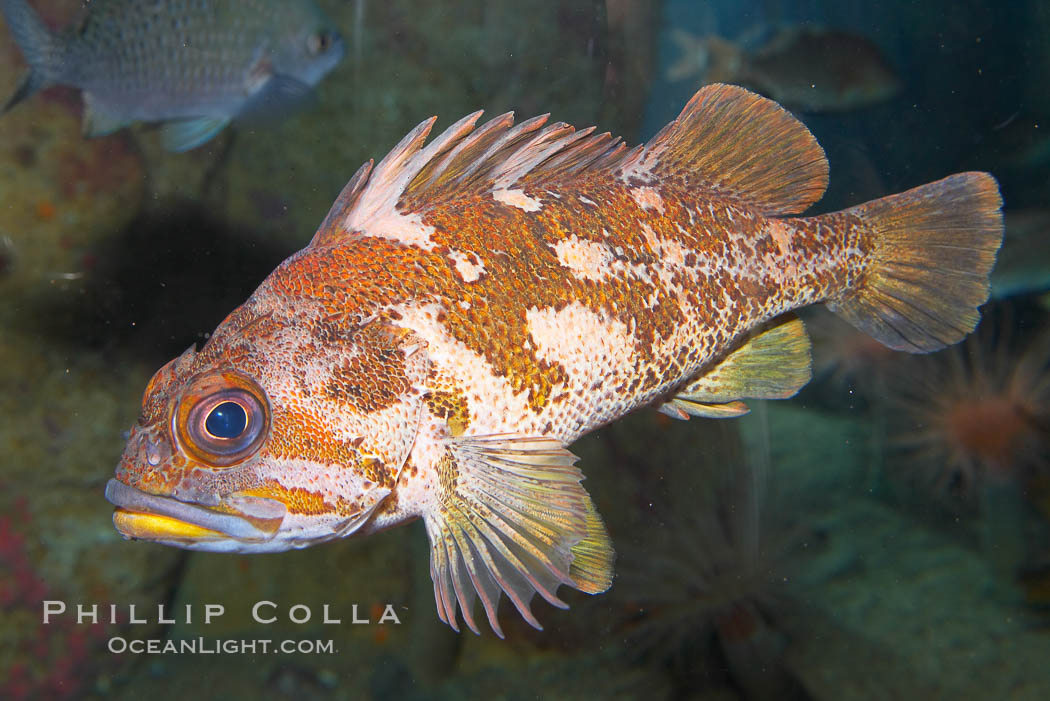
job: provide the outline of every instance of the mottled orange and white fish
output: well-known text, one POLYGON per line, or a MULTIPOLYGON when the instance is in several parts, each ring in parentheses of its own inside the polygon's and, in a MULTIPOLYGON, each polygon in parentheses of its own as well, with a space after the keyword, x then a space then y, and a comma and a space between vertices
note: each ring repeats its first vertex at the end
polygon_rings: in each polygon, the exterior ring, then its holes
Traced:
POLYGON ((491 627, 501 635, 496 613, 501 592, 534 627, 530 602, 535 593, 560 608, 559 585, 597 594, 611 586, 614 550, 567 447, 580 436, 641 406, 655 406, 677 418, 740 416, 747 398, 788 398, 809 379, 809 342, 792 309, 822 302, 890 347, 922 353, 957 341, 975 327, 1001 237, 1000 198, 995 180, 985 173, 965 173, 836 213, 796 218, 825 192, 828 169, 823 152, 806 128, 776 103, 737 87, 718 85, 701 89, 676 119, 643 146, 628 148, 609 136, 536 117, 515 125, 509 113, 476 127, 480 112, 459 120, 425 146, 433 118, 417 126, 375 167, 369 162, 357 172, 308 246, 282 263, 244 304, 227 317, 199 352, 191 348, 159 371, 146 389, 140 416, 106 495, 117 507, 113 521, 123 535, 209 552, 273 552, 379 530, 422 517, 429 537, 438 616, 457 628, 457 609, 475 632, 474 600, 480 598, 491 627))

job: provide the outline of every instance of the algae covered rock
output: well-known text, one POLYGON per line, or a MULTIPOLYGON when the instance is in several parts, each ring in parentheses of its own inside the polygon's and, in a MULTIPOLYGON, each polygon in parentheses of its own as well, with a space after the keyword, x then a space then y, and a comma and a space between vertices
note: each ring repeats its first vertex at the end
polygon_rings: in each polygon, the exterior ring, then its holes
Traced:
POLYGON ((7 698, 68 698, 98 686, 105 686, 127 661, 107 653, 106 646, 113 635, 133 639, 157 634, 158 624, 130 625, 130 605, 141 613, 153 610, 169 596, 171 577, 184 554, 160 548, 130 550, 112 528, 111 510, 101 497, 107 470, 118 458, 123 441, 120 427, 132 422, 139 389, 147 374, 143 365, 113 363, 101 354, 75 353, 43 343, 42 339, 6 324, 0 340, 0 455, 0 681, 0 696, 7 698), (48 601, 53 611, 64 609, 44 624, 43 615, 48 601), (78 605, 82 605, 86 616, 78 620, 78 605))
POLYGON ((74 105, 65 100, 65 92, 62 97, 34 99, 2 116, 4 138, 0 144, 0 289, 6 298, 38 293, 56 286, 66 286, 91 276, 97 264, 96 245, 121 231, 136 214, 144 189, 142 163, 126 136, 120 135, 90 141, 83 139, 74 105))
MULTIPOLYGON (((143 193, 143 164, 134 146, 125 133, 89 141, 82 137, 80 99, 75 90, 54 89, 32 96, 0 116, 0 244, 0 293, 8 300, 77 282, 91 275, 98 259, 93 247, 122 230, 137 212, 143 193)), ((5 25, 0 32, 0 101, 13 94, 27 68, 5 25)), ((79 9, 79 3, 51 1, 34 4, 46 19, 61 27, 73 19, 79 9)))

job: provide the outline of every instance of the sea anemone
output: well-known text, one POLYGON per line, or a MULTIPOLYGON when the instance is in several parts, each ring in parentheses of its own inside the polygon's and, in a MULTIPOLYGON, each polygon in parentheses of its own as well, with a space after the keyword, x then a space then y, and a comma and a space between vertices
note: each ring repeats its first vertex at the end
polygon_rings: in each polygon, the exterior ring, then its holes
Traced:
POLYGON ((825 382, 836 389, 856 387, 868 401, 876 401, 885 394, 885 378, 891 374, 894 367, 906 354, 889 348, 869 335, 857 329, 834 314, 818 306, 805 313, 804 320, 813 344, 813 378, 825 382))
POLYGON ((899 427, 892 441, 908 458, 904 461, 914 478, 961 505, 980 506, 980 494, 988 487, 1010 481, 1023 485, 1037 475, 1045 475, 1050 464, 1050 332, 1044 332, 1019 349, 1013 338, 1013 328, 1005 321, 986 323, 964 343, 930 356, 918 357, 903 365, 889 386, 892 412, 899 427))
POLYGON ((703 422, 704 438, 683 450, 671 434, 663 445, 651 446, 651 456, 662 466, 659 486, 646 491, 652 508, 647 523, 638 528, 622 550, 619 579, 612 593, 627 613, 621 627, 632 655, 665 662, 678 678, 691 678, 721 671, 748 698, 791 698, 797 684, 779 662, 788 639, 776 624, 776 612, 787 602, 781 588, 787 577, 785 561, 802 539, 799 531, 765 522, 771 517, 765 503, 768 456, 746 456, 734 426, 726 422, 703 422), (718 663, 705 669, 704 660, 718 663))

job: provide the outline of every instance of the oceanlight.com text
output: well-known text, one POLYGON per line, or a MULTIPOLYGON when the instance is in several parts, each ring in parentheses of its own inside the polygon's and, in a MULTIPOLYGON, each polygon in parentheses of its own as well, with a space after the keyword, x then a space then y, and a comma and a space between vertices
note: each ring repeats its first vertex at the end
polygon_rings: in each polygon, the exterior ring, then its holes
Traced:
POLYGON ((170 640, 158 639, 127 639, 118 635, 109 639, 107 646, 110 652, 116 654, 333 654, 337 653, 333 640, 300 640, 286 639, 282 640, 260 639, 212 639, 200 637, 191 639, 170 640))

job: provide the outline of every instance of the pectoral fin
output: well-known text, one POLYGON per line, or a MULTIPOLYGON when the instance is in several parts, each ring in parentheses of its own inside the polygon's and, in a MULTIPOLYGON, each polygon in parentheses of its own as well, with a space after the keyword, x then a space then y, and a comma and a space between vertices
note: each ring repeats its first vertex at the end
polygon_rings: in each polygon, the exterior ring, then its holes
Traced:
POLYGON ((729 418, 746 414, 749 410, 741 398, 778 399, 793 396, 811 377, 810 343, 802 321, 793 316, 754 335, 720 362, 693 380, 669 401, 659 407, 660 411, 674 418, 687 419, 691 416, 714 418, 729 418))
POLYGON ((179 153, 193 149, 209 141, 229 123, 229 118, 221 117, 201 117, 172 121, 165 123, 162 128, 162 143, 166 150, 179 153))
POLYGON ((311 86, 291 76, 275 74, 269 76, 256 92, 249 97, 238 112, 238 119, 258 120, 275 119, 287 116, 294 110, 302 107, 315 97, 311 86))
POLYGON ((528 606, 535 592, 557 607, 568 608, 555 592, 562 583, 590 594, 606 590, 611 584, 614 553, 608 535, 587 492, 581 487, 582 473, 572 465, 577 458, 554 439, 506 435, 452 438, 439 465, 440 485, 439 508, 424 517, 432 548, 431 571, 439 617, 457 631, 457 604, 469 629, 479 633, 473 614, 475 594, 480 597, 490 625, 501 638, 503 634, 496 615, 500 592, 505 593, 525 620, 538 629, 543 629, 528 606))

